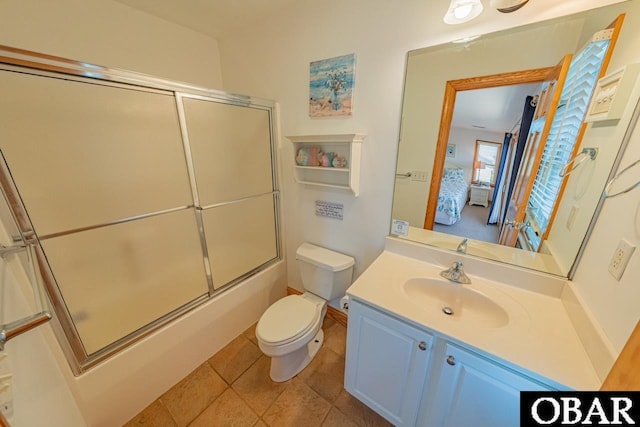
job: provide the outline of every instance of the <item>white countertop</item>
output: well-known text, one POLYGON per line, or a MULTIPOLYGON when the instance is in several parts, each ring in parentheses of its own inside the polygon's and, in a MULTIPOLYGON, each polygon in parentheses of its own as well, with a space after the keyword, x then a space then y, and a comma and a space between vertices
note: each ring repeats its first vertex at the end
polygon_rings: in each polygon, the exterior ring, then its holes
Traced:
MULTIPOLYGON (((434 264, 385 250, 352 285, 347 291, 349 297, 360 300, 418 326, 426 327, 442 335, 464 343, 479 351, 498 358, 507 365, 512 364, 562 389, 567 388, 579 390, 596 390, 600 388, 601 382, 578 336, 559 296, 510 285, 475 276, 470 268, 464 270, 473 282, 469 285, 450 284, 452 286, 466 286, 485 295, 503 307, 509 315, 509 323, 499 328, 484 327, 473 322, 465 322, 445 315, 439 310, 430 309, 407 295, 402 285, 410 278, 423 277, 440 278, 439 272, 448 267, 434 264)), ((513 281, 517 283, 519 271, 514 270, 513 281)))

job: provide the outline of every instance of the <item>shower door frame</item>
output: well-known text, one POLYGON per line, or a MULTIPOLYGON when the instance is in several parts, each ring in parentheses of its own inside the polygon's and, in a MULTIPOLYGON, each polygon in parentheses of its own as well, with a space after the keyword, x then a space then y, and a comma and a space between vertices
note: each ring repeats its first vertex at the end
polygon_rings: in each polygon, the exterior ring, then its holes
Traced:
MULTIPOLYGON (((150 92, 160 92, 174 97, 178 116, 183 147, 193 204, 168 210, 170 211, 193 209, 196 220, 203 258, 203 264, 208 286, 208 293, 196 298, 99 350, 91 354, 86 352, 47 260, 3 155, 0 152, 0 186, 20 235, 12 237, 18 242, 34 245, 43 284, 54 314, 51 325, 73 373, 77 376, 165 325, 261 271, 282 260, 279 176, 277 156, 277 106, 273 101, 215 90, 129 71, 111 68, 0 45, 0 71, 22 73, 48 78, 54 78, 150 92), (234 106, 265 110, 268 116, 271 162, 272 191, 238 200, 210 206, 201 206, 197 189, 195 172, 191 154, 183 102, 185 97, 234 106), (274 217, 275 257, 216 289, 214 287, 202 215, 202 210, 269 195, 273 197, 274 217)), ((140 219, 138 216, 91 227, 95 228, 140 219)), ((159 215, 167 211, 149 213, 141 217, 159 215)))

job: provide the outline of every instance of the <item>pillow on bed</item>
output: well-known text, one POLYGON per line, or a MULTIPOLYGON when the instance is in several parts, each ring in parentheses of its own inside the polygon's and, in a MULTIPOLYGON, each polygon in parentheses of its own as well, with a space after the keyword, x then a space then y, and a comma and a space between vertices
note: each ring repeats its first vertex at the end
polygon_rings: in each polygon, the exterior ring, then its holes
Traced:
POLYGON ((444 168, 443 180, 450 181, 463 181, 464 179, 464 170, 461 168, 444 168))

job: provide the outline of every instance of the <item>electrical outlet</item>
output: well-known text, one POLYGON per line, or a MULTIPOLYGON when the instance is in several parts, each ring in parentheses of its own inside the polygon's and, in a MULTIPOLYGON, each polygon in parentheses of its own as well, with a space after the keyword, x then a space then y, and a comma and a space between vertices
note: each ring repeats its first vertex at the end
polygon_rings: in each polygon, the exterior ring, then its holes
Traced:
POLYGON ((610 262, 608 270, 611 275, 619 282, 633 253, 635 249, 635 247, 625 240, 621 239, 616 249, 610 262))

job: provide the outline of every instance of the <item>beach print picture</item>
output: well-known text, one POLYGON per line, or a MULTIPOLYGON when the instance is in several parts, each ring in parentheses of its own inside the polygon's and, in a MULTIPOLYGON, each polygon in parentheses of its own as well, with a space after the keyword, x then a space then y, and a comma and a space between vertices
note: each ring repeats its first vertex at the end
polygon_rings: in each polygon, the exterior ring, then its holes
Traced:
POLYGON ((315 61, 310 63, 309 112, 310 117, 351 116, 353 103, 352 105, 355 71, 355 54, 350 54, 342 56, 323 60, 315 61))

